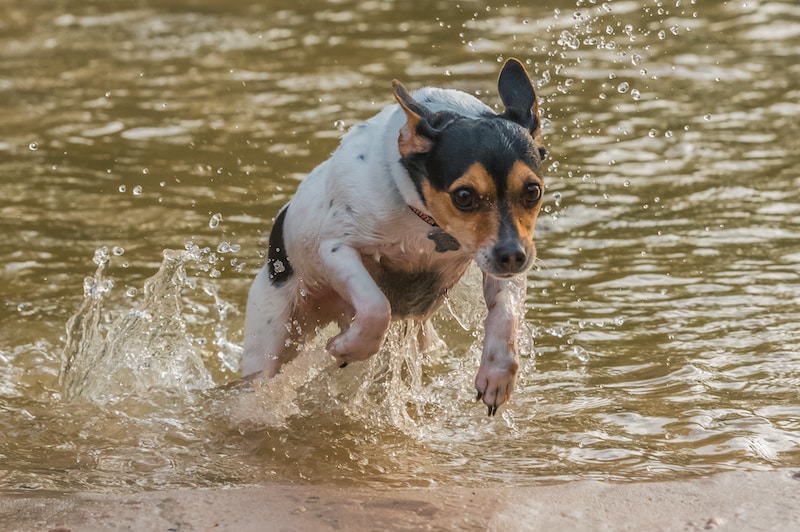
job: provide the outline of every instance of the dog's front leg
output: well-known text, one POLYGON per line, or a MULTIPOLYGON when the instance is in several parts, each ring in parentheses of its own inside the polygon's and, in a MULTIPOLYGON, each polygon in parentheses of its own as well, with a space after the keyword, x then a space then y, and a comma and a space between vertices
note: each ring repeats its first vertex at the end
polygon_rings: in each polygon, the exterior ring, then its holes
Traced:
POLYGON ((484 345, 479 370, 476 377, 475 385, 478 392, 478 399, 482 399, 487 406, 489 415, 494 415, 501 404, 508 400, 513 390, 518 369, 516 341, 516 334, 519 321, 523 315, 526 289, 526 277, 522 275, 509 279, 498 279, 484 273, 484 296, 489 311, 484 324, 485 332, 484 345))
POLYGON ((379 350, 385 338, 391 319, 391 308, 389 302, 367 271, 357 250, 336 240, 327 240, 320 244, 320 256, 326 271, 327 281, 340 297, 352 306, 354 313, 353 321, 348 328, 328 341, 327 350, 343 365, 350 361, 365 360, 379 350))

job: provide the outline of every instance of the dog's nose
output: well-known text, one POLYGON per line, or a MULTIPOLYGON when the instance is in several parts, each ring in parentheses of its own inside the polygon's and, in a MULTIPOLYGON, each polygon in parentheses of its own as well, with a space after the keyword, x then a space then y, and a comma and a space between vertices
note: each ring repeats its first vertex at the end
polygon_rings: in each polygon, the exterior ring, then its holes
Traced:
POLYGON ((527 254, 525 250, 518 241, 510 241, 512 242, 501 243, 496 246, 494 250, 495 258, 496 262, 501 273, 517 273, 522 270, 527 260, 527 254))

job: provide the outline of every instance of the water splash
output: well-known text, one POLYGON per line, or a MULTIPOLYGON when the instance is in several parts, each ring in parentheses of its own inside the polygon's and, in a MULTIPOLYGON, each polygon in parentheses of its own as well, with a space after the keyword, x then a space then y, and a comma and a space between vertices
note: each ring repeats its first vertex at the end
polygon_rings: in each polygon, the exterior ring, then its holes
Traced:
POLYGON ((193 343, 183 316, 182 291, 187 285, 186 264, 199 258, 188 251, 165 250, 163 262, 157 273, 144 282, 144 297, 133 307, 106 324, 108 314, 104 304, 106 295, 113 287, 113 282, 105 276, 109 261, 108 248, 102 247, 95 253, 96 273, 84 280, 84 302, 67 323, 67 337, 63 355, 63 365, 59 380, 67 398, 81 397, 95 400, 114 395, 143 392, 153 387, 183 390, 208 388, 214 383, 197 348, 193 343))
MULTIPOLYGON (((426 366, 439 362, 446 350, 431 325, 418 322, 397 322, 392 325, 381 351, 366 361, 348 365, 346 369, 340 369, 324 351, 325 339, 335 333, 334 326, 327 327, 289 364, 275 377, 265 381, 254 379, 251 384, 238 382, 223 414, 231 426, 243 434, 267 428, 284 426, 293 415, 310 419, 333 416, 359 423, 373 431, 398 430, 409 436, 420 435, 420 428, 432 422, 432 412, 451 409, 456 395, 464 399, 473 395, 471 391, 466 392, 455 382, 463 380, 465 385, 469 384, 469 372, 452 372, 448 378, 432 383, 425 373, 426 366)), ((460 365, 466 361, 462 358, 447 362, 460 365)))
MULTIPOLYGON (((314 339, 302 348, 297 358, 283 367, 281 373, 269 380, 254 379, 252 383, 236 383, 222 414, 234 431, 249 434, 318 422, 326 418, 325 425, 355 425, 357 434, 399 434, 425 444, 440 442, 458 432, 461 438, 481 437, 482 431, 474 428, 485 421, 485 409, 475 402, 473 381, 480 359, 483 341, 482 323, 487 313, 481 295, 481 273, 476 267, 471 269, 448 296, 445 305, 431 322, 393 322, 381 351, 365 361, 350 364, 343 370, 325 352, 325 341, 338 330, 332 325, 320 331, 314 339)), ((533 370, 533 342, 536 331, 525 321, 520 327, 518 338, 519 354, 529 372, 533 370)), ((502 417, 507 424, 513 424, 513 419, 502 417)))
MULTIPOLYGON (((165 250, 160 270, 144 282, 143 294, 130 309, 114 308, 120 298, 110 299, 115 285, 108 275, 109 261, 113 259, 107 248, 98 249, 94 261, 98 266, 93 276, 85 278, 84 302, 68 323, 60 382, 66 398, 114 404, 127 396, 169 392, 176 399, 194 403, 195 391, 202 390, 211 400, 206 413, 232 430, 244 435, 327 419, 358 426, 372 434, 395 432, 418 441, 438 441, 443 434, 469 427, 484 409, 475 407, 472 380, 479 361, 483 335, 479 333, 486 310, 480 295, 481 275, 474 267, 448 297, 446 306, 435 318, 433 323, 395 322, 381 351, 366 361, 340 369, 325 352, 325 341, 336 332, 333 325, 321 331, 301 349, 301 354, 272 380, 240 379, 220 387, 217 375, 237 375, 241 348, 227 337, 235 307, 218 296, 216 284, 187 275, 187 267, 210 279, 221 259, 217 254, 234 250, 227 242, 213 250, 188 243, 184 251, 165 250), (454 334, 463 338, 455 351, 449 345, 454 334), (443 343, 433 325, 451 337, 443 343), (212 298, 213 304, 197 303, 198 298, 212 298)), ((532 351, 533 332, 526 326, 521 327, 520 350, 523 357, 532 351)), ((132 297, 125 291, 123 304, 132 297)))

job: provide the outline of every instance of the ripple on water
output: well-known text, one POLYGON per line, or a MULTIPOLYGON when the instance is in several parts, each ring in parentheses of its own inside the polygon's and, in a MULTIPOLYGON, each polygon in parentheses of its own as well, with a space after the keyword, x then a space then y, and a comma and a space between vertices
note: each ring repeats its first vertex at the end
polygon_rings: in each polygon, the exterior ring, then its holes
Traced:
POLYGON ((347 0, 334 7, 305 3, 276 7, 244 0, 234 10, 200 1, 187 10, 176 6, 121 10, 115 5, 19 4, 0 35, 4 69, 0 87, 0 217, 5 237, 0 243, 0 404, 0 477, 6 490, 134 490, 181 486, 239 485, 267 481, 380 484, 397 486, 523 484, 548 479, 677 477, 726 470, 793 466, 798 463, 799 303, 797 100, 798 6, 788 0, 746 5, 719 0, 654 7, 637 2, 577 3, 551 0, 532 19, 528 7, 490 5, 479 11, 437 2, 423 11, 387 1, 379 9, 347 0), (427 354, 411 350, 407 330, 397 329, 386 351, 369 363, 340 370, 325 356, 322 337, 282 377, 258 388, 235 382, 247 286, 261 261, 271 220, 310 169, 334 150, 343 123, 348 128, 393 101, 388 81, 397 76, 411 88, 429 84, 462 88, 495 106, 497 61, 513 55, 524 59, 539 88, 548 150, 545 177, 549 189, 537 229, 538 269, 531 274, 519 380, 512 402, 490 421, 474 398, 473 382, 483 333, 479 275, 448 300, 448 309, 434 320, 445 345, 427 354), (72 314, 83 342, 73 387, 58 385, 65 323, 72 314), (178 248, 191 239, 183 275, 157 274, 162 248, 178 248), (100 246, 124 248, 97 280, 87 259, 100 246), (67 402, 70 388, 87 390, 67 402))

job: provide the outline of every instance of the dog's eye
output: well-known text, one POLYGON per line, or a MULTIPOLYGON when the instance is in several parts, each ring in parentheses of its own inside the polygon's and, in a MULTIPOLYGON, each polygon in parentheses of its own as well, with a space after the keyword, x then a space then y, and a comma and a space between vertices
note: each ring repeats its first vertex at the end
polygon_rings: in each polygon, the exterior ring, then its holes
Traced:
POLYGON ((456 208, 462 211, 475 211, 479 206, 479 195, 475 190, 468 187, 461 187, 451 193, 451 199, 456 208))
POLYGON ((523 201, 528 208, 532 208, 536 206, 540 199, 542 195, 541 187, 538 183, 532 182, 526 185, 523 191, 523 201))

